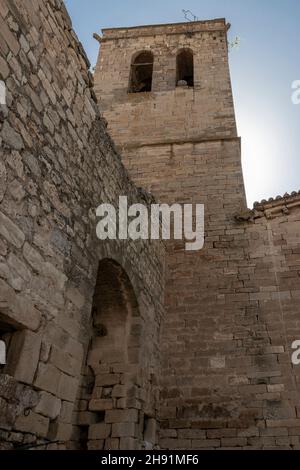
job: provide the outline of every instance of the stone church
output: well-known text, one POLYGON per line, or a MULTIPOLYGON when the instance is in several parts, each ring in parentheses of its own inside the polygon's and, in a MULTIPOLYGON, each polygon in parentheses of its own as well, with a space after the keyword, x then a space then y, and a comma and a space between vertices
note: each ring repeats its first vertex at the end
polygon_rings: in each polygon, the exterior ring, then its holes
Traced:
POLYGON ((94 75, 62 0, 0 0, 0 81, 5 84, 5 104, 0 104, 0 360, 0 449, 78 449, 87 450, 118 449, 300 449, 300 367, 292 364, 293 342, 300 339, 300 192, 259 203, 247 210, 241 163, 241 140, 237 133, 228 59, 227 22, 223 19, 127 28, 106 29, 95 35, 101 46, 94 75), (202 250, 188 253, 180 240, 99 240, 96 235, 96 208, 103 202, 118 205, 119 196, 126 195, 130 203, 205 204, 205 244, 202 250))

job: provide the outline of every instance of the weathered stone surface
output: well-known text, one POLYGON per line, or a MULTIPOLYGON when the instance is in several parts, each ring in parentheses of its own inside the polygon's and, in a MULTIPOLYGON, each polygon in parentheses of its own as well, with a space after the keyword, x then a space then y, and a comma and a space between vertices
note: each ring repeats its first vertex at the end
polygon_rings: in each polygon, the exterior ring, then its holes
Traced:
POLYGON ((21 261, 19 257, 15 256, 12 252, 10 254, 7 261, 8 266, 18 275, 25 281, 29 282, 31 278, 31 272, 28 268, 26 264, 21 261))
POLYGON ((53 266, 52 264, 44 260, 40 253, 26 242, 24 245, 23 252, 25 258, 33 269, 53 282, 54 286, 62 290, 64 286, 67 279, 67 277, 53 266))
POLYGON ((6 369, 8 374, 13 376, 17 380, 26 384, 32 385, 39 360, 41 344, 41 336, 27 330, 25 330, 14 333, 11 340, 6 369))
POLYGON ((1 374, 0 377, 0 397, 5 399, 8 400, 12 397, 16 397, 15 396, 17 392, 17 382, 10 376, 6 374, 1 374))
POLYGON ((135 437, 136 435, 136 428, 135 423, 118 423, 112 425, 112 437, 114 438, 119 437, 117 438, 124 437, 135 437))
MULTIPOLYGON (((104 440, 89 440, 88 445, 88 450, 92 450, 96 451, 103 450, 104 446, 104 440)), ((109 447, 112 449, 113 449, 113 447, 109 447)))
POLYGON ((39 397, 39 401, 34 411, 37 413, 50 418, 50 420, 54 420, 55 419, 59 416, 61 409, 61 401, 53 395, 46 392, 40 392, 39 397))
POLYGON ((135 439, 128 437, 122 437, 120 440, 120 449, 125 450, 136 450, 139 448, 139 444, 137 439, 135 439))
POLYGON ((156 441, 157 433, 157 423, 155 419, 148 419, 146 423, 144 436, 144 440, 152 445, 155 445, 156 441))
POLYGON ((9 188, 10 193, 14 199, 18 202, 22 201, 24 198, 26 194, 24 189, 22 185, 16 180, 14 180, 14 181, 10 183, 9 188))
POLYGON ((7 177, 6 168, 3 163, 4 162, 0 162, 0 202, 1 202, 4 196, 6 189, 6 181, 7 177))
MULTIPOLYGON (((36 404, 38 399, 35 391, 28 387, 21 385, 13 378, 5 374, 0 374, 0 407, 1 411, 0 418, 0 440, 1 442, 2 433, 1 429, 10 430, 13 428, 17 417, 24 414, 25 410, 31 410, 36 404)), ((12 442, 16 442, 13 436, 9 435, 9 440, 12 442)))
POLYGON ((127 396, 127 387, 124 385, 115 385, 113 388, 112 393, 112 397, 121 398, 123 398, 127 396))
POLYGON ((100 424, 94 424, 89 427, 89 439, 92 440, 104 440, 108 438, 110 436, 111 432, 111 425, 103 423, 98 423, 100 424))
POLYGON ((105 419, 106 423, 134 423, 138 422, 138 411, 134 409, 129 409, 127 410, 109 410, 106 412, 105 419))
POLYGON ((24 243, 25 239, 25 235, 24 234, 19 227, 10 220, 6 215, 1 212, 0 213, 0 233, 7 241, 11 243, 18 248, 21 248, 24 243))
POLYGON ((100 374, 102 375, 97 375, 96 380, 96 386, 112 386, 120 383, 120 376, 117 374, 100 374))
POLYGON ((55 441, 68 442, 71 438, 72 433, 72 429, 73 429, 71 424, 59 423, 51 423, 50 426, 48 435, 48 439, 51 441, 55 441))
POLYGON ((51 347, 50 362, 54 365, 60 370, 74 377, 79 375, 81 370, 81 362, 69 354, 61 350, 54 345, 51 347))
POLYGON ((25 147, 24 146, 23 140, 19 133, 18 133, 11 127, 7 121, 4 121, 0 135, 6 145, 15 150, 20 150, 25 147))
POLYGON ((89 404, 89 409, 92 411, 100 411, 109 410, 113 408, 113 400, 111 399, 92 399, 89 404))
POLYGON ((7 242, 4 240, 0 240, 0 255, 2 256, 6 256, 7 254, 7 242))
POLYGON ((0 311, 5 318, 8 323, 14 326, 19 327, 23 327, 28 328, 34 331, 37 330, 40 324, 41 315, 39 311, 35 308, 32 302, 27 298, 19 294, 17 295, 13 289, 0 279, 0 311))
POLYGON ((72 416, 74 408, 74 404, 66 401, 62 401, 61 411, 60 416, 60 421, 65 423, 69 423, 69 425, 72 421, 72 416))
POLYGON ((40 437, 47 437, 49 425, 49 419, 45 417, 35 413, 31 411, 29 415, 27 416, 22 415, 17 418, 14 428, 18 431, 34 434, 40 437))
POLYGON ((59 383, 62 373, 55 367, 50 364, 46 364, 40 363, 38 368, 34 385, 39 389, 53 394, 54 395, 58 395, 58 391, 59 383))
POLYGON ((8 47, 12 52, 15 55, 17 55, 19 51, 20 47, 15 35, 9 27, 6 20, 5 22, 2 16, 2 19, 0 16, 0 36, 3 42, 3 40, 4 40, 8 47))
POLYGON ((63 400, 68 400, 66 401, 74 402, 74 401, 76 397, 78 386, 78 379, 67 375, 63 373, 62 373, 59 380, 57 392, 57 396, 63 400))
POLYGON ((13 426, 15 421, 17 412, 16 413, 16 408, 14 404, 9 404, 7 401, 0 397, 0 405, 1 409, 0 420, 0 425, 1 429, 8 430, 12 429, 13 426))

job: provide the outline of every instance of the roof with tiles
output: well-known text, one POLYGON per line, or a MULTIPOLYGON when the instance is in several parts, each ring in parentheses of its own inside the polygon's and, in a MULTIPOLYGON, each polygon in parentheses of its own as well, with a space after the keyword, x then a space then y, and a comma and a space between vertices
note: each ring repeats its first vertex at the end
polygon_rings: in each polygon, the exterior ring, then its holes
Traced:
POLYGON ((268 200, 263 200, 254 204, 254 211, 260 214, 260 217, 264 216, 269 219, 283 215, 289 215, 292 210, 300 207, 300 191, 296 192, 292 192, 291 194, 287 193, 283 196, 277 196, 275 199, 271 198, 267 201, 268 200))
POLYGON ((264 217, 268 219, 272 219, 284 215, 289 215, 292 210, 300 207, 300 191, 296 192, 292 192, 291 194, 286 193, 284 196, 278 196, 275 198, 271 198, 268 200, 263 200, 260 202, 255 202, 253 208, 254 209, 248 209, 238 214, 236 214, 235 219, 239 222, 253 222, 257 219, 264 217))
POLYGON ((253 207, 257 210, 263 210, 267 209, 274 208, 287 204, 289 205, 294 203, 300 201, 300 191, 297 192, 295 191, 291 193, 292 194, 287 193, 282 196, 278 196, 275 198, 271 198, 267 200, 263 200, 260 202, 255 202, 253 207))

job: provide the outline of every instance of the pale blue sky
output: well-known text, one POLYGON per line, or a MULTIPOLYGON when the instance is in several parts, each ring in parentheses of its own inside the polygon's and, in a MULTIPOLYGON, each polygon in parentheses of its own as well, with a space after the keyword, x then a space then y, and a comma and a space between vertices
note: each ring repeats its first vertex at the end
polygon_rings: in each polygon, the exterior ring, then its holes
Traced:
POLYGON ((241 44, 238 50, 233 50, 230 54, 231 72, 239 134, 242 138, 242 158, 247 195, 249 206, 255 201, 300 189, 300 105, 293 105, 291 99, 293 80, 300 80, 300 0, 152 0, 148 2, 141 0, 66 0, 66 4, 73 22, 74 28, 83 44, 92 64, 96 62, 99 44, 91 36, 105 27, 132 26, 143 24, 166 23, 184 21, 182 9, 191 9, 200 20, 224 17, 232 24, 229 37, 241 36, 241 44))

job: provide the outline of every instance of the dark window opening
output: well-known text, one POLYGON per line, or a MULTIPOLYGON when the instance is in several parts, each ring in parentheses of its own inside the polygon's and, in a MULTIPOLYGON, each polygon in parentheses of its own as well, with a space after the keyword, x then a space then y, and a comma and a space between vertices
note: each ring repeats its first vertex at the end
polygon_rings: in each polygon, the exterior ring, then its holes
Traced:
POLYGON ((132 93, 151 92, 152 88, 153 67, 154 61, 153 54, 150 52, 141 52, 135 59, 131 65, 131 74, 129 92, 132 93))
POLYGON ((5 323, 7 322, 2 321, 0 316, 0 372, 3 371, 6 365, 7 361, 8 349, 11 341, 12 335, 15 330, 9 325, 5 323))
POLYGON ((177 86, 185 86, 194 87, 194 62, 193 55, 192 51, 188 50, 182 50, 177 56, 177 86))
POLYGON ((76 450, 87 451, 88 449, 88 440, 89 426, 87 425, 83 425, 79 427, 79 440, 78 449, 76 450))

